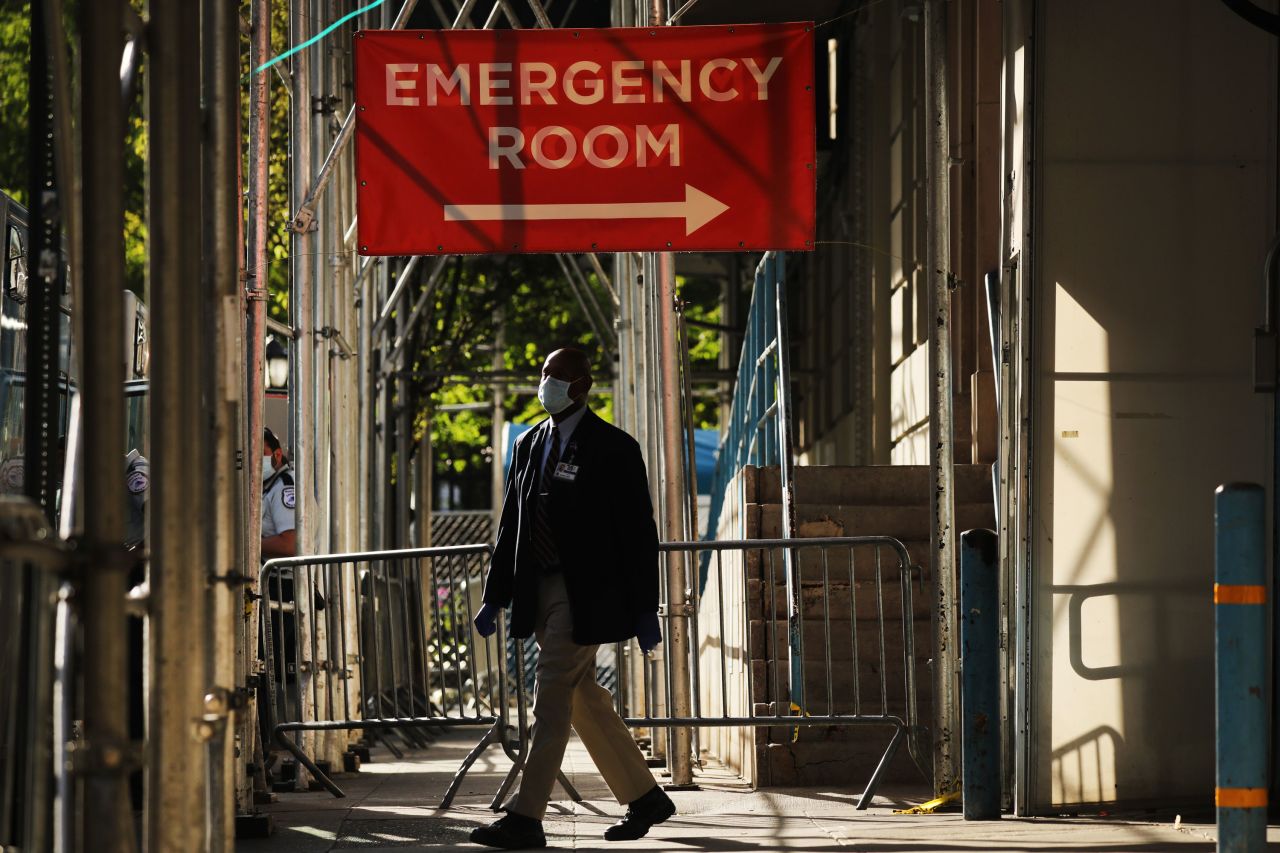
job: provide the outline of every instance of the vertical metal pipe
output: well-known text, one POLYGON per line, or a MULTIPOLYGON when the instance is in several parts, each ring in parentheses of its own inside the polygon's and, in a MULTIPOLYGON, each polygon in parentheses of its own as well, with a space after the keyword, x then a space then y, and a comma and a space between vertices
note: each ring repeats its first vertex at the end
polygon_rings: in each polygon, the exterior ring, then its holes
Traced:
POLYGON ((359 492, 358 523, 359 538, 357 550, 374 548, 369 533, 372 529, 372 491, 370 485, 374 431, 373 415, 376 391, 374 387, 372 349, 373 345, 372 326, 373 320, 372 297, 375 278, 376 275, 356 276, 355 293, 358 338, 356 368, 357 407, 358 411, 357 476, 353 486, 359 492))
MULTIPOLYGON (((785 253, 769 253, 761 263, 772 292, 772 301, 767 301, 760 307, 773 309, 773 328, 765 330, 764 339, 770 334, 774 337, 777 365, 775 396, 781 493, 782 527, 783 538, 794 539, 796 530, 793 473, 794 443, 790 421, 790 364, 788 318, 785 281, 785 253)), ((805 696, 803 606, 803 592, 795 553, 790 547, 784 550, 784 569, 788 603, 788 649, 792 711, 805 714, 805 696)), ((761 393, 761 408, 766 402, 761 393)))
POLYGON ((240 617, 236 603, 240 586, 231 579, 237 575, 239 546, 235 532, 242 530, 236 452, 243 440, 237 431, 244 362, 241 348, 239 135, 239 18, 234 4, 209 2, 201 5, 203 32, 204 173, 202 195, 205 213, 203 283, 206 351, 213 357, 202 360, 208 394, 204 400, 212 429, 206 459, 208 497, 212 522, 206 542, 212 573, 223 580, 207 587, 208 612, 212 621, 207 639, 205 720, 209 734, 209 850, 228 851, 234 846, 237 767, 244 763, 234 761, 232 697, 236 687, 236 629, 240 617))
MULTIPOLYGON (((505 482, 504 466, 506 447, 504 440, 505 414, 505 383, 498 381, 493 384, 492 399, 491 442, 493 450, 491 469, 491 532, 485 541, 492 541, 496 534, 500 520, 505 482)), ((505 323, 505 311, 500 307, 494 313, 495 330, 494 343, 494 350, 491 361, 492 368, 495 372, 503 369, 505 361, 504 354, 506 344, 505 323)))
POLYGON ((963 813, 966 820, 999 819, 1001 811, 1001 791, 999 585, 998 539, 993 531, 978 529, 964 532, 961 537, 960 560, 961 584, 961 609, 960 636, 963 658, 961 699, 962 703, 963 813))
MULTIPOLYGON (((348 348, 330 346, 330 368, 332 373, 333 399, 330 423, 331 471, 328 494, 334 517, 331 550, 337 552, 357 550, 359 490, 351 485, 357 482, 356 450, 341 440, 358 434, 358 415, 355 406, 355 366, 348 348)), ((331 266, 334 276, 332 325, 348 340, 356 340, 357 323, 353 289, 355 255, 347 239, 348 224, 354 219, 351 157, 340 153, 336 166, 337 183, 333 195, 333 211, 328 220, 331 236, 331 266)), ((348 648, 353 626, 344 604, 349 590, 354 590, 350 576, 341 565, 329 569, 329 584, 339 605, 330 615, 330 648, 334 665, 330 670, 330 697, 341 718, 349 717, 349 687, 348 648)), ((331 84, 336 92, 344 92, 350 77, 349 65, 344 59, 350 53, 337 47, 342 41, 336 41, 330 52, 331 84)), ((356 737, 355 731, 334 732, 330 760, 345 761, 345 754, 356 737)), ((339 38, 349 37, 348 24, 339 31, 339 38)))
POLYGON ((926 111, 929 134, 925 144, 925 168, 927 184, 927 210, 926 273, 929 283, 930 309, 929 365, 931 382, 929 392, 930 414, 929 421, 931 525, 930 539, 936 595, 935 628, 936 645, 935 664, 934 788, 936 796, 954 791, 960 779, 957 732, 959 721, 957 677, 955 542, 954 537, 954 446, 953 377, 951 333, 949 169, 950 157, 947 73, 947 4, 942 0, 928 0, 925 5, 926 111))
MULTIPOLYGON (((315 508, 314 476, 310 430, 314 423, 309 399, 314 370, 314 330, 312 326, 314 259, 314 225, 309 223, 300 228, 291 224, 292 235, 290 257, 290 300, 291 323, 297 336, 290 368, 290 440, 293 445, 294 467, 297 484, 296 522, 299 553, 310 553, 313 537, 311 530, 315 508)), ((310 180, 313 149, 311 51, 301 51, 293 56, 290 143, 291 193, 296 195, 304 191, 310 180)), ((291 0, 290 41, 298 45, 309 38, 313 25, 311 0, 291 0)))
MULTIPOLYGON (((290 300, 291 323, 297 336, 290 367, 290 440, 293 446, 296 503, 295 516, 297 549, 299 554, 315 553, 318 512, 318 487, 314 435, 316 416, 314 396, 316 336, 314 322, 315 222, 293 223, 290 256, 290 300)), ((296 210, 311 179, 313 164, 312 70, 311 51, 303 50, 293 56, 290 131, 291 206, 296 210)), ((298 678, 300 686, 317 676, 304 661, 310 647, 310 614, 314 603, 297 587, 295 599, 298 631, 298 678)), ((311 0, 292 0, 290 20, 290 42, 299 45, 309 38, 315 24, 311 0)), ((309 682, 300 692, 302 719, 314 719, 309 682)), ((312 732, 301 733, 302 749, 313 756, 318 738, 312 732)), ((299 781, 305 783, 299 767, 299 781)))
POLYGON ((397 403, 394 410, 395 428, 396 482, 395 486, 396 532, 395 548, 413 548, 414 543, 410 536, 410 488, 412 472, 411 449, 412 413, 410 409, 410 390, 405 370, 398 370, 395 375, 395 383, 397 403))
MULTIPOLYGON (((851 547, 847 550, 849 556, 848 571, 850 594, 850 603, 849 607, 851 644, 851 663, 853 698, 853 706, 852 713, 856 715, 862 715, 860 683, 860 658, 858 642, 857 613, 857 592, 858 586, 856 568, 855 548, 851 547)), ((911 631, 911 626, 905 626, 904 631, 911 631)))
MULTIPOLYGON (((663 483, 665 498, 665 534, 668 541, 681 541, 687 538, 684 526, 685 498, 679 364, 675 324, 675 287, 674 256, 670 253, 658 253, 656 259, 658 275, 660 347, 662 376, 661 395, 663 433, 663 483)), ((668 614, 667 658, 671 674, 670 706, 672 715, 686 718, 691 712, 689 660, 689 615, 685 552, 673 551, 667 555, 668 614)), ((672 729, 670 736, 669 764, 673 785, 687 785, 692 782, 690 758, 691 731, 684 727, 672 729)), ((655 0, 656 23, 661 23, 660 0, 655 0)))
POLYGON ((194 721, 203 715, 205 589, 209 570, 206 548, 196 532, 207 529, 204 482, 191 474, 192 460, 205 460, 207 421, 201 407, 201 364, 206 355, 199 292, 189 284, 199 280, 201 243, 199 50, 200 31, 197 5, 180 0, 153 0, 150 8, 149 161, 149 292, 152 303, 152 398, 161 403, 151 407, 152 458, 151 539, 150 700, 147 848, 153 850, 199 850, 205 845, 207 804, 203 773, 204 751, 195 737, 194 721))
MULTIPOLYGON (((262 483, 256 473, 262 455, 265 329, 269 274, 267 251, 268 219, 268 181, 270 134, 270 75, 264 72, 254 74, 250 84, 248 175, 248 209, 244 322, 245 381, 243 407, 244 434, 242 443, 245 474, 243 478, 244 537, 243 548, 245 573, 256 579, 261 561, 261 517, 262 483)), ((249 66, 256 69, 268 60, 270 51, 271 0, 252 0, 249 66)), ((255 754, 251 746, 259 737, 254 702, 240 714, 238 729, 241 744, 247 755, 255 754)), ((243 637, 246 674, 252 671, 257 652, 260 618, 247 617, 244 623, 243 637)), ((255 811, 250 791, 240 794, 240 808, 246 811, 255 811)))
MULTIPOLYGON (((85 240, 95 268, 94 286, 85 289, 83 311, 95 321, 84 325, 86 351, 96 356, 86 360, 82 388, 85 422, 95 426, 85 432, 85 534, 88 553, 116 557, 89 564, 83 576, 84 722, 94 768, 84 777, 83 840, 100 839, 106 850, 131 850, 134 845, 126 787, 127 722, 125 593, 127 580, 122 555, 125 524, 121 484, 125 418, 123 312, 123 199, 124 119, 119 90, 119 39, 83 39, 83 193, 85 240)), ((122 33, 122 6, 114 3, 91 3, 81 6, 81 32, 122 33)), ((38 201, 33 199, 32 230, 38 227, 38 201)), ((50 300, 56 315, 59 293, 50 300)))
MULTIPOLYGON (((313 329, 328 329, 327 336, 315 335, 315 373, 313 400, 317 514, 316 532, 315 553, 340 552, 343 505, 341 494, 335 494, 336 460, 333 453, 333 438, 341 433, 340 352, 335 335, 343 331, 339 311, 341 291, 340 250, 342 243, 341 189, 337 189, 321 201, 317 276, 313 304, 313 329)), ((322 170, 326 152, 340 125, 336 115, 341 106, 337 45, 350 44, 340 37, 326 46, 314 68, 320 107, 313 109, 317 145, 313 147, 313 171, 322 170)), ((335 704, 337 681, 330 665, 336 636, 332 610, 316 613, 317 645, 325 665, 316 670, 325 715, 335 704)), ((322 745, 317 757, 341 768, 345 732, 325 731, 319 739, 322 745)), ((326 565, 317 568, 316 578, 320 592, 332 601, 333 567, 326 565)), ((333 20, 340 16, 338 0, 327 0, 320 14, 322 20, 333 20)), ((340 175, 340 160, 335 156, 333 172, 340 175)))
POLYGON ((76 618, 71 603, 74 590, 70 584, 63 584, 58 593, 55 615, 53 673, 54 680, 53 687, 52 753, 55 767, 63 768, 56 773, 57 782, 53 808, 51 835, 53 853, 71 853, 75 848, 75 785, 71 774, 65 770, 69 756, 67 747, 72 741, 74 706, 73 700, 75 675, 71 666, 77 633, 76 618))
POLYGON ((615 423, 618 427, 634 434, 635 422, 632 407, 634 403, 632 371, 633 367, 630 301, 627 297, 627 290, 630 286, 628 253, 617 253, 613 256, 613 279, 620 294, 618 302, 616 326, 618 338, 617 357, 617 373, 614 380, 614 401, 615 423))
MULTIPOLYGON (((71 198, 71 188, 57 184, 53 139, 55 106, 49 78, 48 30, 59 28, 56 21, 46 20, 45 4, 31 3, 31 19, 28 150, 30 203, 28 256, 33 264, 27 308, 25 343, 26 380, 23 403, 24 493, 39 505, 49 519, 54 520, 59 447, 51 425, 58 423, 59 331, 59 303, 65 281, 62 259, 62 197, 71 198)), ((88 154, 90 160, 108 159, 117 139, 113 135, 105 151, 88 154)), ((111 128, 109 115, 102 115, 103 128, 111 128)), ((116 291, 123 279, 116 275, 116 291)), ((122 444, 112 450, 113 455, 121 450, 122 444)))
POLYGON ((1220 486, 1215 493, 1215 576, 1216 764, 1217 848, 1221 853, 1263 850, 1267 845, 1267 751, 1259 747, 1268 741, 1267 704, 1260 699, 1266 691, 1268 638, 1266 546, 1265 528, 1266 494, 1262 487, 1248 482, 1220 486))

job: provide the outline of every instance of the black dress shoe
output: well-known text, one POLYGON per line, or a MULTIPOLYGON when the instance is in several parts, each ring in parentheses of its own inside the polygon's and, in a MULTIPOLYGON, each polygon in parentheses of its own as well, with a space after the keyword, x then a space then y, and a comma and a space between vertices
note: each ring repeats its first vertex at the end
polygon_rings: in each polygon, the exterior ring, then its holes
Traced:
POLYGON ((541 821, 512 812, 508 813, 488 826, 477 827, 472 830, 469 837, 472 842, 492 847, 507 849, 533 849, 547 847, 541 821))
POLYGON ((629 804, 627 811, 623 818, 604 832, 604 839, 612 841, 638 839, 646 835, 650 828, 665 821, 674 815, 676 811, 674 803, 659 787, 655 786, 643 796, 629 804))

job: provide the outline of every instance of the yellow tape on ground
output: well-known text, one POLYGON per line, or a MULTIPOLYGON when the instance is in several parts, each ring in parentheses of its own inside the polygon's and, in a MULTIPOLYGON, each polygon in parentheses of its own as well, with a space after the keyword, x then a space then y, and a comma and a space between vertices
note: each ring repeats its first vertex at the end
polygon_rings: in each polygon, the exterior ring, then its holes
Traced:
POLYGON ((915 807, 904 809, 895 809, 893 814, 931 814, 943 806, 954 802, 960 799, 961 795, 961 790, 956 790, 915 807))

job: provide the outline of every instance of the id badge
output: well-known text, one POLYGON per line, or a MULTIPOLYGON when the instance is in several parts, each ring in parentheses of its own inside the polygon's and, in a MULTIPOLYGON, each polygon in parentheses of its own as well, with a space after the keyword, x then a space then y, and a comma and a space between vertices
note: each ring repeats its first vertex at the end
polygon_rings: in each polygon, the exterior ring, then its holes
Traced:
POLYGON ((554 479, 565 482, 575 482, 578 472, 578 465, 561 462, 556 465, 553 475, 554 479))

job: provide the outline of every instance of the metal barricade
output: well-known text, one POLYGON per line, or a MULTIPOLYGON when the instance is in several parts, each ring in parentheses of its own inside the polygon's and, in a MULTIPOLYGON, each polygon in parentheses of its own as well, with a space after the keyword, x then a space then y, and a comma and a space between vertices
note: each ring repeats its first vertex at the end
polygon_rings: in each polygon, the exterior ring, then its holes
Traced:
MULTIPOLYGON (((265 564, 260 575, 264 704, 273 738, 335 797, 344 793, 312 757, 318 746, 308 733, 368 730, 396 755, 402 754, 389 736, 396 733, 408 746, 427 746, 426 733, 435 728, 469 726, 486 728, 455 776, 440 806, 448 808, 470 766, 489 745, 499 745, 517 767, 526 711, 523 690, 510 695, 502 651, 506 649, 505 622, 500 617, 495 637, 481 638, 471 621, 479 608, 491 545, 470 545, 273 559, 265 564), (510 700, 514 701, 521 725, 509 724, 510 700)), ((516 656, 516 680, 523 679, 523 661, 516 656)), ((578 795, 562 776, 560 781, 575 800, 578 795)))
MULTIPOLYGON (((879 760, 858 803, 859 810, 868 806, 888 765, 904 741, 915 764, 925 774, 927 747, 922 741, 916 693, 913 579, 918 575, 902 542, 889 537, 833 537, 662 543, 662 554, 689 553, 685 567, 697 567, 700 552, 710 558, 705 588, 686 582, 691 594, 687 613, 672 612, 663 582, 661 614, 666 636, 674 620, 689 619, 692 706, 690 717, 671 716, 665 698, 673 695, 673 668, 661 651, 644 657, 634 643, 618 643, 614 651, 617 664, 615 699, 618 712, 633 730, 651 730, 656 747, 661 730, 686 726, 707 732, 712 754, 754 749, 755 729, 774 726, 798 734, 798 726, 892 726, 894 734, 879 760), (789 605, 784 555, 789 549, 803 606, 796 613, 807 651, 799 666, 809 700, 802 713, 793 715, 788 636, 789 605)), ((519 766, 512 768, 499 794, 511 787, 519 766)))
MULTIPOLYGON (((916 695, 914 569, 905 546, 895 538, 875 536, 662 543, 661 553, 684 555, 689 603, 683 612, 673 612, 662 572, 661 616, 668 635, 674 620, 687 620, 692 714, 678 717, 667 710, 676 671, 661 648, 644 657, 633 642, 601 648, 601 678, 610 680, 618 712, 632 729, 650 734, 656 756, 663 754, 662 733, 676 727, 692 727, 718 756, 754 748, 757 729, 771 727, 794 734, 811 726, 880 726, 894 729, 857 805, 867 807, 889 763, 904 743, 918 768, 928 766, 916 695), (788 628, 793 624, 804 634, 806 655, 798 662, 808 704, 793 714, 788 628), (704 552, 710 562, 703 590, 692 580, 704 552), (800 605, 793 614, 787 580, 788 562, 800 605)), ((495 637, 481 639, 472 627, 491 546, 475 545, 271 560, 262 570, 263 612, 272 624, 262 631, 274 737, 337 797, 343 793, 310 758, 302 733, 342 730, 400 731, 412 745, 414 733, 431 727, 478 726, 486 731, 461 765, 442 802, 447 808, 473 762, 491 745, 498 744, 514 764, 491 803, 496 809, 519 775, 529 738, 527 676, 536 666, 535 645, 506 638, 502 619, 495 637)), ((562 774, 559 782, 574 800, 580 798, 562 774)))

